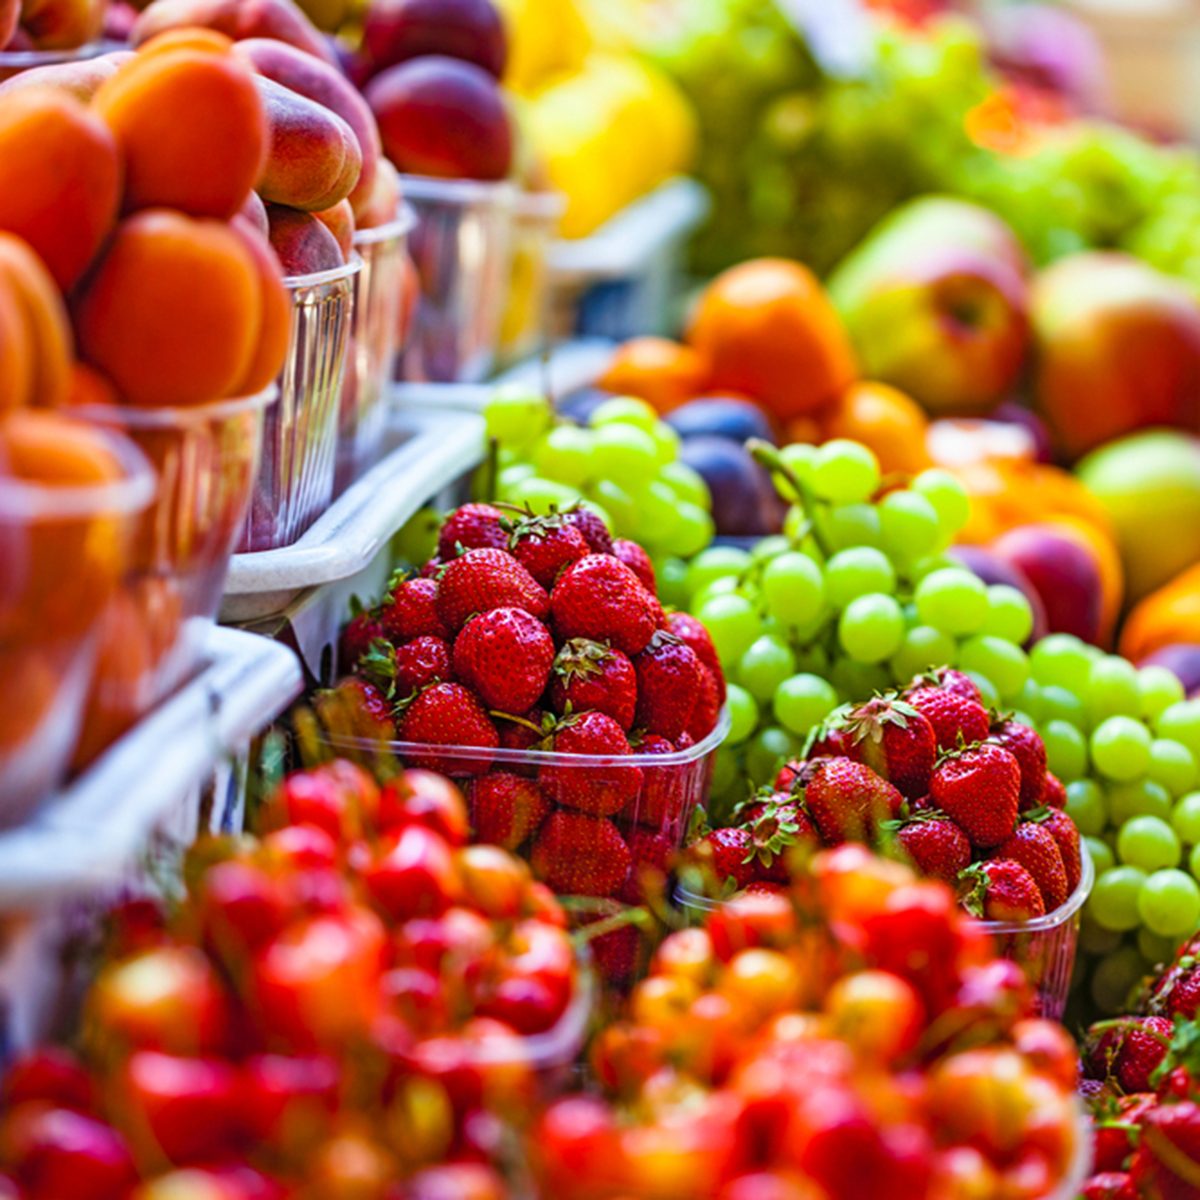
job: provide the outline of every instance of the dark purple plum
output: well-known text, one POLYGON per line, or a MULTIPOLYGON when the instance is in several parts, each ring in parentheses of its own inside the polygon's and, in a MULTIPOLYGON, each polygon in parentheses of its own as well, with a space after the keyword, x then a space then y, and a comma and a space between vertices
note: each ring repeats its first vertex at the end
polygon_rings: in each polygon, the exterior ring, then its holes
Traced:
POLYGON ((988 549, 971 545, 959 545, 951 548, 949 553, 988 585, 1006 584, 1020 590, 1029 602, 1033 615, 1033 631, 1027 644, 1032 644, 1048 632, 1045 607, 1038 592, 1024 572, 988 549))
POLYGON ((703 397, 691 401, 670 412, 665 418, 666 422, 676 430, 683 439, 705 435, 725 438, 740 443, 752 438, 762 439, 774 444, 776 440, 769 419, 759 406, 748 400, 730 397, 703 397))
POLYGON ((1189 696, 1200 691, 1200 644, 1188 643, 1175 643, 1162 647, 1138 662, 1139 667, 1154 665, 1165 666, 1179 678, 1189 696))
POLYGON ((586 425, 597 408, 614 397, 613 393, 595 387, 586 387, 574 391, 562 397, 556 406, 562 415, 579 424, 586 425))
POLYGON ((721 437, 697 436, 682 441, 679 460, 696 470, 706 481, 712 496, 712 513, 717 534, 721 536, 756 537, 780 532, 786 508, 772 486, 769 475, 739 443, 721 437))

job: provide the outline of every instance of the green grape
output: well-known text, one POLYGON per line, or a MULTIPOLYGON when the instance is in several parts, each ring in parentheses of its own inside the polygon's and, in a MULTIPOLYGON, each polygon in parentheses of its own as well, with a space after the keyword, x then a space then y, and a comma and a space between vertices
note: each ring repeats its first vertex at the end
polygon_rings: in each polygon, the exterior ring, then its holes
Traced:
POLYGON ((903 573, 914 585, 935 572, 950 569, 958 571, 963 569, 956 559, 944 554, 931 554, 923 557, 905 566, 903 573))
POLYGON ((521 505, 527 505, 536 513, 544 515, 556 508, 560 510, 570 507, 579 498, 576 490, 565 485, 534 476, 521 481, 511 490, 512 502, 521 505))
POLYGON ((1048 768, 1065 783, 1081 777, 1087 769, 1087 744, 1082 733, 1072 725, 1061 721, 1050 721, 1040 730, 1046 747, 1048 768))
POLYGON ((837 505, 827 511, 817 513, 817 522, 827 543, 835 551, 857 546, 881 547, 882 543, 882 526, 878 510, 875 506, 867 503, 837 505))
POLYGON ((1160 738, 1153 741, 1150 746, 1150 760, 1147 772, 1149 778, 1163 785, 1172 796, 1180 796, 1191 790, 1200 778, 1195 758, 1185 746, 1173 740, 1160 738))
POLYGON ((752 562, 766 564, 778 557, 789 552, 792 548, 790 540, 782 535, 772 535, 759 539, 749 551, 752 562))
POLYGON ((1063 634, 1050 634, 1040 640, 1032 647, 1030 654, 1032 677, 1042 686, 1057 686, 1077 696, 1086 692, 1090 676, 1092 660, 1085 644, 1073 635, 1063 634))
MULTIPOLYGON (((1080 697, 1062 687, 1055 685, 1040 686, 1040 716, 1043 721, 1054 720, 1063 720, 1081 728, 1085 721, 1085 710, 1083 702, 1080 697)), ((1034 657, 1031 653, 1031 666, 1034 657)))
POLYGON ((502 499, 510 499, 514 494, 518 486, 527 480, 537 478, 537 473, 532 465, 525 463, 520 463, 499 470, 496 480, 496 488, 497 496, 502 499))
POLYGON ((687 590, 693 598, 703 587, 717 579, 740 576, 750 566, 750 557, 745 550, 730 546, 712 546, 699 554, 689 563, 687 582, 687 590))
POLYGON ((808 556, 798 551, 788 551, 767 563, 762 573, 761 586, 764 605, 769 615, 789 625, 800 625, 815 619, 823 609, 825 597, 825 580, 819 566, 808 556))
POLYGON ((631 497, 634 508, 638 515, 642 542, 658 546, 673 546, 677 529, 680 521, 678 500, 668 485, 654 479, 645 486, 631 489, 631 497))
POLYGON ((537 471, 546 477, 568 485, 579 487, 584 485, 592 473, 592 446, 593 436, 590 431, 573 425, 559 425, 540 438, 532 451, 532 462, 537 471))
POLYGON ((765 704, 770 702, 778 686, 796 672, 795 656, 786 642, 767 634, 756 639, 739 659, 735 671, 737 681, 759 702, 765 704))
POLYGON ((991 680, 1003 700, 1018 693, 1028 678, 1029 670, 1028 659, 1021 647, 1001 638, 989 635, 977 635, 964 640, 959 647, 958 664, 964 670, 984 675, 991 680))
POLYGON ((1014 706, 1030 715, 1032 725, 1036 728, 1038 721, 1042 719, 1041 689, 1031 678, 1027 678, 1018 693, 1011 699, 1014 706))
POLYGON ((1133 817, 1140 815, 1150 815, 1169 820, 1172 811, 1170 796, 1162 786, 1148 779, 1139 779, 1132 782, 1112 785, 1105 790, 1111 822, 1118 827, 1133 817))
POLYGON ((1145 925, 1153 932, 1163 937, 1179 938, 1194 932, 1200 923, 1200 886, 1192 876, 1174 868, 1155 871, 1143 884, 1138 900, 1138 912, 1145 925))
POLYGON ((1103 928, 1116 931, 1134 930, 1141 922, 1138 906, 1138 898, 1147 877, 1145 872, 1134 866, 1125 865, 1112 868, 1098 875, 1087 906, 1092 919, 1103 928))
POLYGON ((762 627, 761 619, 750 601, 745 597, 735 592, 716 596, 706 601, 695 614, 707 627, 723 666, 728 667, 737 662, 753 642, 760 636, 762 627))
POLYGON ((753 734, 758 722, 758 707, 754 698, 746 688, 730 682, 726 690, 726 700, 730 721, 730 729, 726 739, 726 745, 736 745, 745 741, 753 734))
POLYGON ((600 426, 593 431, 593 462, 596 475, 631 491, 656 475, 658 467, 658 447, 652 436, 638 427, 620 423, 600 426))
POLYGON ((595 481, 589 488, 589 497, 599 503, 612 518, 611 531, 620 536, 626 536, 637 527, 639 519, 629 492, 610 479, 604 478, 595 481))
POLYGON ((1137 944, 1139 952, 1148 963, 1157 966, 1164 966, 1174 959, 1177 948, 1177 939, 1162 937, 1143 927, 1137 934, 1137 944))
POLYGON ((1110 846, 1100 838, 1095 836, 1086 836, 1082 839, 1092 862, 1093 868, 1097 876, 1115 866, 1115 857, 1110 846))
POLYGON ((817 674, 827 678, 831 667, 830 656, 823 647, 817 644, 801 647, 796 656, 797 671, 805 673, 817 674))
POLYGON ((1002 638, 1019 646, 1029 638, 1033 628, 1033 613, 1027 598, 1020 590, 1009 585, 1000 584, 987 587, 988 612, 980 632, 1002 638))
POLYGON ((1188 861, 1189 869, 1193 877, 1200 880, 1200 843, 1190 849, 1188 861))
POLYGON ((713 758, 713 766, 709 802, 713 796, 719 796, 736 789, 740 792, 740 773, 736 755, 730 750, 728 742, 719 748, 713 758))
POLYGON ((407 564, 421 564, 434 556, 442 521, 441 514, 431 507, 424 507, 416 512, 396 534, 392 544, 397 559, 407 564))
POLYGON ((1172 825, 1181 840, 1188 845, 1200 845, 1200 790, 1183 796, 1177 801, 1171 816, 1172 825))
POLYGON ((657 569, 658 592, 661 603, 666 607, 681 609, 686 609, 688 600, 686 585, 688 566, 684 559, 672 555, 667 557, 657 569))
POLYGON ((912 481, 912 488, 932 505, 937 514, 944 537, 951 538, 965 525, 970 515, 970 500, 966 491, 956 477, 948 471, 934 468, 919 473, 912 481))
POLYGON ((756 784, 770 783, 781 765, 789 759, 797 756, 802 748, 802 742, 784 729, 772 725, 760 730, 747 745, 745 764, 747 773, 756 784))
POLYGON ((1103 655, 1092 663, 1086 687, 1082 689, 1089 718, 1094 727, 1112 716, 1136 716, 1140 711, 1140 699, 1136 669, 1126 660, 1115 655, 1103 655))
POLYGON ((797 442, 788 444, 780 449, 779 454, 781 460, 791 473, 795 475, 800 482, 805 484, 809 482, 811 469, 817 453, 817 447, 810 443, 797 442))
POLYGON ((1000 706, 1000 698, 995 686, 989 678, 977 672, 966 671, 966 673, 976 685, 980 693, 980 702, 986 709, 994 709, 1000 706))
POLYGON ((856 662, 852 659, 839 657, 829 670, 828 677, 837 690, 841 698, 849 702, 857 702, 887 688, 892 683, 886 671, 880 665, 856 662))
POLYGON ((659 422, 656 410, 647 401, 627 396, 620 396, 604 401, 593 410, 589 418, 589 425, 595 429, 614 424, 631 425, 651 434, 659 422))
POLYGON ((773 701, 773 712, 780 725, 789 731, 801 736, 806 736, 810 729, 824 719, 837 706, 837 696, 832 686, 822 677, 811 674, 796 674, 783 681, 776 690, 773 701))
POLYGON ((1170 706, 1183 700, 1185 695, 1182 681, 1171 671, 1164 666, 1152 665, 1138 670, 1137 680, 1141 705, 1140 714, 1146 719, 1152 721, 1170 706))
POLYGON ((681 439, 678 433, 669 425, 659 420, 651 431, 651 435, 655 442, 660 468, 673 464, 678 460, 681 444, 681 439))
POLYGON ((895 571, 889 559, 882 551, 868 547, 857 547, 839 551, 826 562, 824 577, 826 598, 835 609, 842 610, 856 597, 876 592, 889 593, 894 591, 896 583, 895 571))
POLYGON ((1138 867, 1148 872, 1177 865, 1181 857, 1181 847, 1178 837, 1172 827, 1166 821, 1154 816, 1137 816, 1126 822, 1120 829, 1117 839, 1117 852, 1122 862, 1138 867))
POLYGON ((904 618, 899 604, 892 596, 878 593, 856 597, 843 611, 838 622, 838 637, 840 646, 850 658, 861 663, 877 663, 891 657, 902 643, 905 632, 904 618))
POLYGON ((497 388, 486 403, 483 412, 487 437, 510 447, 523 447, 529 445, 550 425, 553 415, 551 407, 544 396, 516 385, 497 388))
POLYGON ((670 487, 680 501, 690 503, 699 507, 706 511, 711 511, 711 495, 703 477, 686 463, 672 462, 661 466, 659 473, 659 478, 670 487))
POLYGON ((1101 959, 1093 974, 1090 991, 1093 1000, 1103 1014, 1115 1014, 1129 1010, 1130 994, 1140 983, 1145 972, 1145 963, 1135 946, 1123 946, 1101 959))
POLYGON ((935 550, 940 545, 941 527, 937 512, 929 499, 914 491, 899 490, 888 493, 878 504, 884 550, 900 562, 911 562, 935 550))
POLYGON ((1179 702, 1171 705, 1160 713, 1155 723, 1155 731, 1159 737, 1170 738, 1184 744, 1199 761, 1200 759, 1200 699, 1193 699, 1179 702))
POLYGON ((713 597, 737 592, 739 588, 738 579, 733 576, 724 576, 708 583, 691 597, 690 608, 694 615, 701 606, 713 597))
POLYGON ((878 487, 880 480, 880 470, 877 458, 868 447, 847 439, 832 439, 817 449, 809 469, 809 484, 816 496, 837 504, 857 503, 867 500, 878 487))
POLYGON ((673 543, 672 548, 677 554, 687 557, 698 553, 711 544, 715 531, 715 526, 710 513, 698 505, 681 501, 676 508, 677 520, 672 537, 673 543))
POLYGON ((927 625, 917 625, 907 630, 900 648, 890 662, 894 680, 903 683, 933 667, 945 665, 953 665, 956 660, 956 644, 953 638, 927 625))
POLYGON ((1090 740, 1091 758, 1097 769, 1108 778, 1120 782, 1126 782, 1139 778, 1146 773, 1150 760, 1151 735, 1141 722, 1126 716, 1113 716, 1106 719, 1093 730, 1090 740))
POLYGON ((1107 827, 1108 813, 1104 792, 1093 779, 1076 779, 1066 786, 1067 798, 1066 811, 1083 835, 1097 837, 1103 833, 1107 827))
POLYGON ((916 588, 915 598, 920 621, 946 633, 958 636, 971 634, 980 628, 987 616, 987 593, 985 585, 973 574, 961 568, 947 568, 935 571, 921 579, 916 588))

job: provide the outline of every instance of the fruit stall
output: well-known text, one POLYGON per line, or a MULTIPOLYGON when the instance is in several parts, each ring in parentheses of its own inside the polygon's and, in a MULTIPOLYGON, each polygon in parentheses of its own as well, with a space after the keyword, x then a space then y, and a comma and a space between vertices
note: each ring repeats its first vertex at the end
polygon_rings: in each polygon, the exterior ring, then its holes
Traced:
POLYGON ((1194 104, 1200 9, 1105 0, 0 0, 0 1200, 1200 1200, 1200 160, 1194 104))

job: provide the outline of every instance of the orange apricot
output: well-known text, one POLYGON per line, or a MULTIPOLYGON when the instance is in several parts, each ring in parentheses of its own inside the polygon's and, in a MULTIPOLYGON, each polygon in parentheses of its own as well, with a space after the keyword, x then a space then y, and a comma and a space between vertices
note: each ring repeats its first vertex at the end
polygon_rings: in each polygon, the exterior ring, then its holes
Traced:
POLYGON ((290 336, 292 303, 290 294, 283 284, 283 270, 275 253, 268 242, 251 226, 246 218, 240 216, 230 225, 252 258, 258 280, 261 309, 259 332, 251 362, 236 389, 239 394, 252 395, 266 387, 279 375, 285 360, 290 336))
POLYGON ((23 398, 15 383, 8 395, 8 402, 57 406, 66 399, 73 350, 71 330, 65 306, 55 283, 45 266, 28 244, 12 234, 0 233, 0 284, 14 300, 20 317, 20 327, 28 349, 28 367, 25 373, 23 398))

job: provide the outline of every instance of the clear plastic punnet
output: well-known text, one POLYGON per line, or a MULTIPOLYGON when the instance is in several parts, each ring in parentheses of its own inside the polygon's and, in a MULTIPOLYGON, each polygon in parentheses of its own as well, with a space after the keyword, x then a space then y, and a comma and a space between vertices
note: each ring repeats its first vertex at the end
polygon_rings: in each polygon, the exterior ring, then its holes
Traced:
POLYGON ((498 357, 505 364, 513 363, 538 352, 548 336, 549 300, 549 258, 566 202, 562 193, 548 191, 522 193, 516 202, 512 233, 509 290, 500 325, 498 357))

